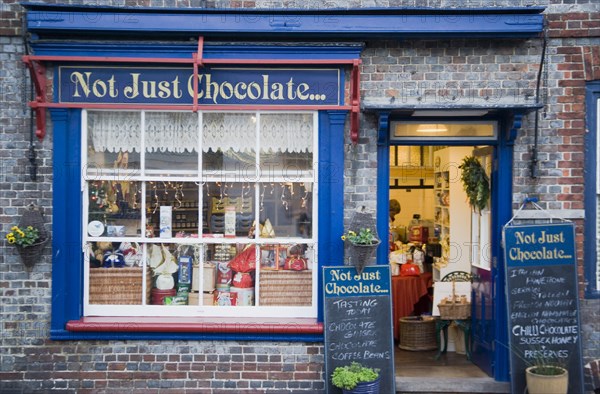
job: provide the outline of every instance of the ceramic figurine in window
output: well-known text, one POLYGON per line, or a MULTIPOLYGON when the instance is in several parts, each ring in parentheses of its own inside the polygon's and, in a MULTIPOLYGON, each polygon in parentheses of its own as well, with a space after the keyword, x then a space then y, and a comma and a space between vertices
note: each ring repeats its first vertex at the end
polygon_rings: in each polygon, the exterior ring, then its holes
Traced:
POLYGON ((105 268, 120 268, 125 266, 125 260, 123 254, 119 251, 108 251, 104 253, 103 266, 105 268))

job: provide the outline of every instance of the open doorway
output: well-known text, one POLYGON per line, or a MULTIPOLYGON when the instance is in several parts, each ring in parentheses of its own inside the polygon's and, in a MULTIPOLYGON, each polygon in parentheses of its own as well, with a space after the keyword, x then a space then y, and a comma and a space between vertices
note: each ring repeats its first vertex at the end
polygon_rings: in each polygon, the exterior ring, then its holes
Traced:
MULTIPOLYGON (((396 377, 417 377, 429 376, 452 378, 485 378, 490 376, 487 359, 479 359, 472 354, 472 334, 481 319, 480 313, 464 318, 468 323, 468 331, 455 322, 449 324, 447 345, 446 353, 440 354, 436 338, 440 328, 435 319, 428 319, 433 315, 439 319, 440 312, 437 305, 443 297, 441 293, 451 287, 457 296, 464 296, 469 303, 473 294, 477 294, 480 284, 472 280, 473 276, 481 277, 481 271, 490 273, 492 256, 491 247, 491 232, 492 220, 491 199, 494 147, 487 145, 455 146, 433 145, 391 145, 389 149, 390 164, 389 195, 390 205, 389 228, 389 258, 392 274, 396 377), (471 207, 462 179, 464 159, 477 162, 489 181, 487 194, 483 193, 486 200, 477 207, 471 207)), ((489 297, 486 306, 488 311, 492 301, 489 297)))

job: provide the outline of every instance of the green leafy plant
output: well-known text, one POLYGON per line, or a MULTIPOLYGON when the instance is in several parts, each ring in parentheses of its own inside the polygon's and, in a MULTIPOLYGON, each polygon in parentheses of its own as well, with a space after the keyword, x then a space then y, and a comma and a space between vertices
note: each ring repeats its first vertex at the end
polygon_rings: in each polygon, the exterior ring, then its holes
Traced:
POLYGON ((536 366, 532 366, 531 371, 537 375, 552 376, 560 375, 564 373, 565 369, 564 367, 552 365, 534 365, 536 366))
POLYGON ((39 233, 38 229, 31 226, 28 226, 24 228, 20 228, 19 226, 13 226, 10 231, 6 236, 8 243, 23 247, 27 247, 33 245, 39 238, 39 233))
POLYGON ((347 240, 353 244, 366 245, 370 245, 377 244, 379 241, 371 230, 370 228, 362 228, 357 232, 350 230, 340 238, 345 241, 347 240))
POLYGON ((490 197, 490 182, 485 170, 478 159, 473 156, 468 156, 463 159, 462 164, 458 167, 462 170, 461 177, 462 183, 471 207, 481 213, 482 210, 486 208, 490 197))
POLYGON ((379 375, 379 369, 366 367, 357 362, 353 362, 349 365, 335 368, 335 369, 332 375, 332 384, 336 387, 346 390, 353 390, 360 382, 372 382, 378 379, 379 375))

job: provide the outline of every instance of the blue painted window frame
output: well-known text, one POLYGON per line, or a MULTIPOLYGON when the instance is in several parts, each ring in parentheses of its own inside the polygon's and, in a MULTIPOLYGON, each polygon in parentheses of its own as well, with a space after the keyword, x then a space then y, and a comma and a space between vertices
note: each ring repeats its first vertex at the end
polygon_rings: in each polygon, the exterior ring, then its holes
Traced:
MULTIPOLYGON (((53 126, 53 185, 52 290, 52 310, 50 338, 54 340, 163 339, 176 340, 275 340, 321 342, 323 338, 321 334, 288 334, 268 333, 262 334, 222 333, 94 332, 73 332, 66 329, 67 322, 81 319, 83 315, 83 252, 81 218, 82 214, 81 109, 54 108, 49 110, 53 126)), ((345 126, 348 110, 318 110, 319 136, 319 161, 318 165, 319 199, 319 220, 318 224, 319 262, 317 291, 318 297, 317 322, 323 322, 322 284, 320 267, 324 265, 341 265, 343 261, 343 245, 340 239, 343 232, 343 196, 344 140, 345 126)), ((298 58, 313 59, 323 58, 323 54, 316 54, 308 47, 299 47, 294 50, 288 47, 277 56, 282 59, 298 58)), ((363 46, 333 48, 329 55, 342 59, 358 58, 363 46)), ((64 47, 56 51, 48 50, 47 54, 56 55, 64 54, 61 49, 74 54, 64 47)), ((104 48, 99 51, 104 56, 115 56, 104 48)), ((239 58, 247 58, 252 55, 245 54, 239 58)), ((345 92, 340 92, 341 98, 345 92)))
MULTIPOLYGON (((296 334, 252 334, 221 334, 217 332, 210 334, 132 333, 97 333, 71 332, 66 330, 65 326, 68 321, 83 318, 83 248, 81 224, 82 207, 81 178, 82 165, 81 160, 81 109, 50 109, 54 127, 53 132, 54 165, 53 170, 53 229, 52 306, 51 339, 206 339, 273 340, 322 341, 322 335, 296 334)), ((343 260, 343 248, 340 239, 343 229, 343 161, 344 127, 348 111, 338 110, 318 111, 319 133, 319 162, 318 166, 319 200, 318 242, 319 246, 319 266, 341 264, 343 260)), ((317 321, 323 322, 323 314, 321 272, 318 268, 318 310, 317 321)))
POLYGON ((597 213, 598 176, 600 176, 598 172, 598 145, 599 141, 598 136, 598 122, 600 118, 600 114, 598 110, 598 103, 600 99, 600 80, 587 83, 586 88, 586 122, 587 132, 585 136, 585 151, 584 180, 585 184, 584 205, 586 216, 584 231, 584 253, 585 297, 591 299, 600 299, 600 289, 596 285, 596 275, 598 275, 598 255, 596 247, 597 239, 597 228, 599 219, 597 213))

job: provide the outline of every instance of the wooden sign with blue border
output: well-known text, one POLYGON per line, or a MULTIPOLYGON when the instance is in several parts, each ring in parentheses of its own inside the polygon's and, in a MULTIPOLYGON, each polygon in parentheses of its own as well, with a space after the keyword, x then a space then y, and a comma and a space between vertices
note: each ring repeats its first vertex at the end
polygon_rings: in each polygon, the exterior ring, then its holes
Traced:
POLYGON ((362 274, 358 274, 355 267, 339 266, 323 267, 324 316, 325 334, 325 361, 327 393, 341 393, 340 389, 334 387, 331 382, 331 376, 336 367, 348 365, 354 361, 380 370, 380 393, 395 393, 394 354, 391 299, 390 270, 388 265, 365 266, 362 274))
POLYGON ((197 76, 197 93, 194 90, 194 76, 192 67, 149 67, 79 65, 75 66, 60 66, 58 70, 58 99, 60 103, 99 104, 115 104, 130 105, 141 104, 164 105, 192 105, 193 95, 197 94, 198 104, 207 106, 228 105, 296 106, 300 105, 329 106, 338 106, 343 104, 343 70, 336 68, 272 68, 268 69, 256 68, 203 68, 197 76))
POLYGON ((568 393, 577 394, 583 392, 583 376, 577 278, 577 264, 575 244, 575 231, 573 223, 564 223, 556 224, 549 223, 538 225, 513 225, 505 226, 503 232, 503 240, 506 265, 506 291, 508 315, 508 330, 511 372, 511 393, 523 393, 526 386, 525 368, 544 363, 568 368, 569 373, 569 386, 568 393))

